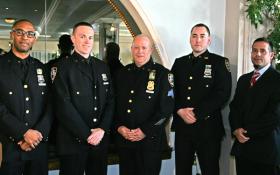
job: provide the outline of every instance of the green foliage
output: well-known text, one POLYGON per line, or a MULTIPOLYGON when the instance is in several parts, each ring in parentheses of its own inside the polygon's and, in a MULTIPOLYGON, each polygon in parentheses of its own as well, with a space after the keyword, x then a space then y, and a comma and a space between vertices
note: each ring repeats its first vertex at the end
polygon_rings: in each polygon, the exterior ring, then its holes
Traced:
MULTIPOLYGON (((257 28, 259 24, 263 24, 263 20, 268 20, 272 23, 273 27, 273 28, 270 32, 269 30, 268 38, 273 44, 276 55, 277 54, 276 58, 279 63, 280 59, 280 0, 247 0, 247 7, 248 7, 246 11, 248 17, 253 25, 257 28)), ((276 66, 280 68, 279 64, 276 66)))

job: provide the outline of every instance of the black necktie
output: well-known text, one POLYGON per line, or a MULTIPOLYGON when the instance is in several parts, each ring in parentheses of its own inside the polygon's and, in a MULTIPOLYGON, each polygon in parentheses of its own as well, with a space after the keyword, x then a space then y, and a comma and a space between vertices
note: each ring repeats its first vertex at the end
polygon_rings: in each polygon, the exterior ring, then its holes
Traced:
POLYGON ((23 75, 23 82, 25 80, 27 75, 28 69, 28 64, 27 60, 21 60, 21 67, 23 75))

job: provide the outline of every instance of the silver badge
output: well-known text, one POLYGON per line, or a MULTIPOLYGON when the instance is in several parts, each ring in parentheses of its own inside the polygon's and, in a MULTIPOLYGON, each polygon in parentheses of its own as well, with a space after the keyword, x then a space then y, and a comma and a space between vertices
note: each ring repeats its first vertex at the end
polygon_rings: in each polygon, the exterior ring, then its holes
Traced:
POLYGON ((38 81, 38 85, 41 86, 46 86, 45 80, 43 75, 37 75, 38 81))
POLYGON ((105 74, 100 75, 102 76, 102 80, 104 81, 108 81, 107 75, 105 74))
POLYGON ((149 80, 155 80, 156 70, 153 70, 149 72, 149 80))
POLYGON ((211 67, 213 66, 209 65, 205 65, 204 76, 204 78, 212 78, 212 68, 211 67))
POLYGON ((169 83, 171 86, 172 87, 174 87, 174 78, 173 74, 169 73, 168 75, 168 79, 169 83))

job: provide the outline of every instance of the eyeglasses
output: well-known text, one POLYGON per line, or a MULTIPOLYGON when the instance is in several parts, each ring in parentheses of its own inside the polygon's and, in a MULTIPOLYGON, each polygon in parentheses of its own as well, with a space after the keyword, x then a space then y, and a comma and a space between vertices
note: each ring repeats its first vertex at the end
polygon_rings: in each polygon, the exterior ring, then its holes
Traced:
POLYGON ((14 32, 17 36, 21 36, 25 35, 29 38, 34 38, 36 35, 36 33, 32 31, 24 31, 20 29, 15 29, 11 31, 14 32))

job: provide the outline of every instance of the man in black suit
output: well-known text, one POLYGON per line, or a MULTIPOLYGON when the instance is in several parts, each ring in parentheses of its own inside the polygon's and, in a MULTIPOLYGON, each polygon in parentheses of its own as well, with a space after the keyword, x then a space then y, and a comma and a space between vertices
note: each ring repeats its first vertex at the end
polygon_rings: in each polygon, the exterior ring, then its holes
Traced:
POLYGON ((272 44, 265 38, 258 38, 253 42, 251 54, 251 59, 254 66, 255 70, 247 74, 242 75, 238 80, 235 95, 230 105, 230 114, 229 116, 232 133, 236 139, 232 148, 232 155, 235 156, 237 175, 246 175, 250 174, 259 175, 279 175, 280 153, 280 74, 270 65, 274 55, 272 44))
POLYGON ((50 82, 47 73, 48 72, 40 61, 30 56, 29 53, 36 39, 35 26, 28 20, 22 19, 24 20, 19 20, 13 24, 10 36, 13 42, 12 45, 12 49, 0 59, 0 141, 3 146, 3 161, 0 170, 0 175, 48 175, 47 152, 47 141, 52 119, 51 110, 49 84, 50 82))
POLYGON ((152 49, 152 43, 148 36, 142 34, 135 37, 132 44, 131 49, 134 63, 128 65, 119 71, 115 80, 116 104, 116 111, 115 116, 116 128, 118 133, 116 139, 119 150, 120 162, 120 175, 159 175, 161 166, 161 152, 167 145, 167 140, 165 131, 165 127, 173 109, 173 76, 167 69, 153 61, 151 57, 152 49))
POLYGON ((83 175, 85 171, 85 175, 107 175, 107 158, 108 134, 111 123, 114 105, 109 69, 105 63, 90 55, 93 45, 94 30, 91 24, 84 22, 80 22, 74 26, 71 38, 74 44, 74 53, 68 59, 64 59, 58 62, 57 70, 53 85, 54 85, 56 107, 56 115, 59 121, 57 131, 57 150, 60 157, 60 174, 67 175, 83 175))
POLYGON ((172 126, 175 130, 175 150, 176 172, 177 175, 192 175, 192 167, 195 157, 195 153, 197 154, 202 173, 204 175, 219 175, 219 162, 221 143, 222 138, 224 134, 224 129, 222 119, 221 110, 230 97, 231 89, 231 74, 229 68, 229 63, 228 59, 209 52, 207 49, 211 41, 209 28, 204 24, 196 24, 191 30, 190 43, 193 50, 191 54, 176 59, 171 71, 174 75, 175 89, 174 87, 175 101, 175 108, 173 125, 172 126))

